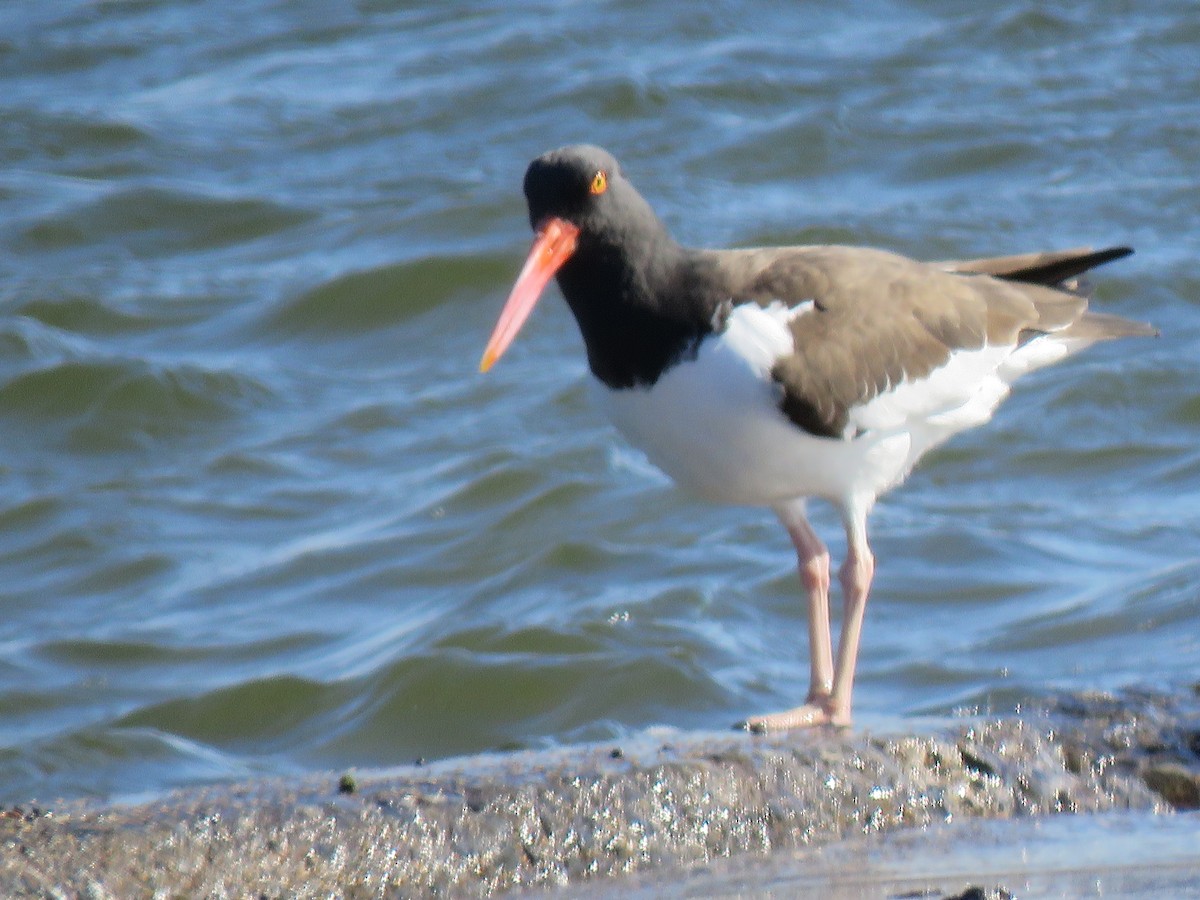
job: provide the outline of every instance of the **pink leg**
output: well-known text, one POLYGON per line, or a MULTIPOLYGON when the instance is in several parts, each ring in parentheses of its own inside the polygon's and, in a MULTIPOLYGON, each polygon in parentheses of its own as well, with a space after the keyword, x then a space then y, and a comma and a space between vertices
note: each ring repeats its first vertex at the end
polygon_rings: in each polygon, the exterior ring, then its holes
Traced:
POLYGON ((847 537, 847 557, 839 573, 843 593, 844 613, 835 666, 832 656, 828 601, 829 579, 829 553, 804 517, 803 506, 791 506, 777 510, 796 547, 802 581, 807 592, 810 653, 810 689, 805 704, 792 710, 753 717, 743 724, 751 731, 760 732, 826 724, 849 725, 851 720, 852 689, 866 603, 874 571, 874 558, 868 544, 866 532, 866 507, 855 504, 844 507, 843 514, 847 537))
POLYGON ((743 724, 749 730, 760 732, 820 724, 828 721, 833 696, 834 672, 829 611, 830 557, 827 549, 805 517, 803 503, 778 508, 777 512, 792 539, 797 555, 800 578, 806 592, 810 658, 810 687, 805 704, 792 710, 753 717, 743 724))
POLYGON ((865 512, 847 510, 845 520, 847 539, 847 556, 839 573, 843 592, 844 614, 834 675, 830 712, 832 724, 847 725, 851 722, 852 690, 866 605, 874 573, 874 557, 867 542, 865 512))

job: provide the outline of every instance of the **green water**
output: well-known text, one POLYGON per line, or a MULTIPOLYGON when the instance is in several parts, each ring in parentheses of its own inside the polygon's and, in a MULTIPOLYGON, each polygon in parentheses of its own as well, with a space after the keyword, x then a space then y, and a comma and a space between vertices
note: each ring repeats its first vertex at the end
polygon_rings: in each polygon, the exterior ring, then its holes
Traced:
MULTIPOLYGON (((0 801, 120 795, 198 782, 618 736, 654 724, 707 729, 796 702, 807 685, 803 614, 787 537, 767 512, 703 506, 678 493, 609 429, 591 399, 579 337, 562 303, 545 302, 503 364, 485 378, 474 367, 530 238, 519 183, 528 159, 549 147, 583 139, 607 145, 681 240, 706 246, 828 240, 879 245, 931 259, 1129 242, 1139 253, 1096 274, 1099 307, 1159 325, 1161 339, 1105 346, 1025 380, 994 421, 933 456, 872 517, 879 571, 866 626, 856 701, 860 723, 1018 708, 1055 689, 1186 685, 1200 678, 1200 314, 1200 23, 1192 4, 964 7, 944 2, 842 4, 485 4, 76 2, 0 6, 0 801)), ((839 553, 837 521, 819 508, 816 523, 839 553)))

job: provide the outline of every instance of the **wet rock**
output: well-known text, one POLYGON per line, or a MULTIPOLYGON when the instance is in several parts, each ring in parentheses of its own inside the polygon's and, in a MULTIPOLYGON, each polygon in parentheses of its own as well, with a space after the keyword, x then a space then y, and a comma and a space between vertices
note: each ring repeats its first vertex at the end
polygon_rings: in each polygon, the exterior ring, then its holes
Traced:
POLYGON ((1151 789, 1174 807, 1181 810, 1191 810, 1200 809, 1200 771, 1191 770, 1178 762, 1168 761, 1166 762, 1152 762, 1146 765, 1142 772, 1142 778, 1151 789))
POLYGON ((947 896, 943 900, 1012 900, 1013 894, 1002 888, 986 889, 982 887, 973 885, 958 893, 947 896))
POLYGON ((135 807, 74 806, 57 809, 52 817, 0 816, 0 895, 47 892, 135 895, 431 895, 482 896, 522 887, 557 886, 663 866, 699 865, 741 854, 761 854, 821 846, 844 838, 975 818, 1004 818, 1129 809, 1164 810, 1195 795, 1195 758, 1189 748, 1196 700, 1189 690, 1180 697, 1147 694, 1075 696, 1053 700, 1044 714, 1022 719, 974 721, 941 735, 891 735, 819 730, 780 735, 678 734, 667 744, 651 736, 624 742, 617 756, 610 745, 475 757, 356 775, 351 793, 333 775, 181 792, 135 807))

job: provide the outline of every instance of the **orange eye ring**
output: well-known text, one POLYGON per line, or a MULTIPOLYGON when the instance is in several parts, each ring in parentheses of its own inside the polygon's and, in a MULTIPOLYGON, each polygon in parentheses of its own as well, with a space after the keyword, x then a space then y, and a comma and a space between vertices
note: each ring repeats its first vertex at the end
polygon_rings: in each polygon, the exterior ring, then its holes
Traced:
POLYGON ((608 184, 607 175, 604 170, 598 170, 595 174, 589 187, 589 192, 593 195, 598 195, 602 194, 607 190, 608 184))

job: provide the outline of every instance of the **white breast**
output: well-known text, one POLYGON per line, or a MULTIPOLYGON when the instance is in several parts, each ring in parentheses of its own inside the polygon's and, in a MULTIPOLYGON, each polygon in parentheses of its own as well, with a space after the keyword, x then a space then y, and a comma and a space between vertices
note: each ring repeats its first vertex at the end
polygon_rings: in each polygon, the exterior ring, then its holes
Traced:
POLYGON ((654 463, 684 488, 713 501, 765 506, 804 496, 831 496, 851 477, 852 458, 860 455, 843 442, 813 437, 794 426, 780 410, 781 389, 769 376, 776 359, 793 351, 793 341, 785 323, 794 315, 808 311, 806 305, 793 312, 778 303, 764 309, 750 303, 733 309, 724 332, 703 341, 695 359, 671 367, 650 389, 602 390, 607 411, 617 428, 654 463))
POLYGON ((1043 337, 1015 351, 1013 347, 991 347, 953 353, 947 363, 923 379, 903 382, 850 412, 849 439, 818 438, 797 427, 780 411, 781 388, 769 375, 777 359, 794 351, 788 320, 809 312, 811 303, 791 310, 778 303, 764 309, 749 303, 732 310, 724 332, 702 341, 696 358, 673 366, 649 389, 602 390, 606 409, 617 428, 655 464, 684 488, 713 501, 752 505, 775 505, 802 497, 822 497, 838 502, 857 495, 868 502, 903 480, 922 454, 963 429, 985 423, 1009 391, 1009 384, 1018 374, 1061 358, 1068 350, 1043 337))

